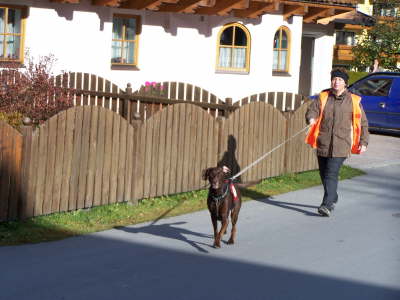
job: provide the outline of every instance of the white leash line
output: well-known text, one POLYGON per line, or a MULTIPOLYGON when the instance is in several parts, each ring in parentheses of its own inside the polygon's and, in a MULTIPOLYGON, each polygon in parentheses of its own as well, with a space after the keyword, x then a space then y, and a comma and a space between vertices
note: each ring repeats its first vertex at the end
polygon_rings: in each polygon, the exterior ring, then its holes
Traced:
POLYGON ((263 155, 255 161, 243 169, 238 173, 230 178, 232 180, 239 176, 245 172, 253 166, 258 163, 271 153, 289 141, 307 129, 312 125, 308 125, 294 135, 289 138, 282 143, 275 147, 271 150, 263 155))

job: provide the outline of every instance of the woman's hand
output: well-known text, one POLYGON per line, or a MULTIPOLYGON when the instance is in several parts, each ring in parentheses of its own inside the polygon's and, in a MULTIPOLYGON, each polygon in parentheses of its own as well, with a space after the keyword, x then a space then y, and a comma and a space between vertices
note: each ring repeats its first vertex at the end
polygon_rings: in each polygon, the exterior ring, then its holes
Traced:
POLYGON ((367 146, 363 145, 359 146, 359 148, 360 154, 366 151, 367 150, 367 146))

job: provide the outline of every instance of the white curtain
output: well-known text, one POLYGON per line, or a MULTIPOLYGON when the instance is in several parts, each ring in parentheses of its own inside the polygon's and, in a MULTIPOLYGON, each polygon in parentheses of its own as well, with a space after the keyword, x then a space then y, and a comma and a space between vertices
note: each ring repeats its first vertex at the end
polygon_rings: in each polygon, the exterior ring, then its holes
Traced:
POLYGON ((18 36, 7 36, 6 41, 6 48, 7 58, 12 59, 17 59, 19 58, 20 46, 20 37, 18 36))
POLYGON ((227 47, 220 47, 219 63, 219 67, 225 68, 229 68, 231 65, 231 48, 227 47))
POLYGON ((20 48, 21 38, 19 35, 15 35, 21 33, 21 9, 8 9, 8 19, 4 21, 4 10, 2 10, 0 28, 2 29, 0 32, 5 33, 11 34, 12 35, 5 36, 1 40, 0 48, 5 41, 6 45, 6 58, 13 59, 19 59, 20 48), (5 21, 7 22, 6 31, 4 26, 5 21))
POLYGON ((246 64, 246 49, 244 48, 234 48, 233 51, 233 68, 241 69, 245 68, 246 64))
POLYGON ((124 45, 124 55, 125 63, 132 64, 134 63, 134 43, 132 42, 125 42, 124 45))
POLYGON ((281 57, 279 70, 284 71, 286 71, 287 67, 286 69, 287 59, 287 50, 281 50, 281 57))
POLYGON ((111 62, 114 63, 122 63, 122 56, 121 58, 122 52, 122 42, 118 41, 113 41, 112 44, 112 51, 111 62))
POLYGON ((274 50, 273 53, 273 70, 278 70, 278 65, 279 61, 278 63, 279 57, 279 52, 278 50, 274 50))
POLYGON ((244 69, 246 66, 246 49, 244 48, 237 48, 221 47, 220 49, 219 62, 219 67, 225 68, 244 69))

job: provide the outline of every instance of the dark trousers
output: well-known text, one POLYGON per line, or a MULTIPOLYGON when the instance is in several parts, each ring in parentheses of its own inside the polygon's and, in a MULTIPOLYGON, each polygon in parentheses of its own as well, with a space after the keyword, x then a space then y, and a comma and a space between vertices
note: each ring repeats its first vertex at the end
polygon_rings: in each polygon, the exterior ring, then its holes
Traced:
POLYGON ((339 171, 342 165, 346 158, 344 157, 324 157, 318 156, 319 171, 321 179, 324 189, 324 195, 322 205, 324 205, 329 209, 333 210, 335 203, 337 203, 338 199, 337 189, 339 177, 339 171))

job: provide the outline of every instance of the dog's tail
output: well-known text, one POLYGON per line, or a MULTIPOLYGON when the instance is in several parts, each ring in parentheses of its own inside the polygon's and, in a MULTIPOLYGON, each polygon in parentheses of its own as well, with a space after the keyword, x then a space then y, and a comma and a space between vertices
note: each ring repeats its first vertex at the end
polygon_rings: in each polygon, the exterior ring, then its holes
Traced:
POLYGON ((236 186, 239 188, 245 188, 255 185, 259 184, 262 180, 261 179, 256 181, 251 181, 244 183, 235 183, 235 187, 236 186))

